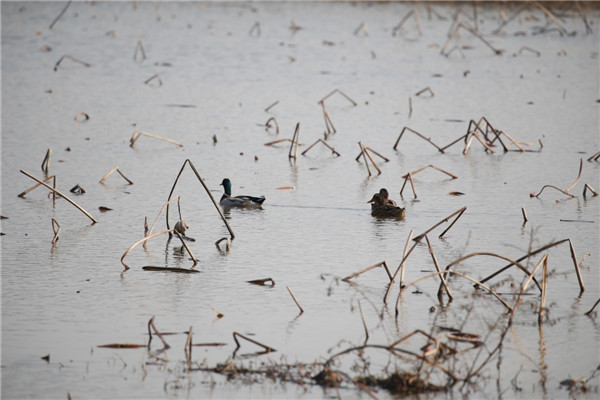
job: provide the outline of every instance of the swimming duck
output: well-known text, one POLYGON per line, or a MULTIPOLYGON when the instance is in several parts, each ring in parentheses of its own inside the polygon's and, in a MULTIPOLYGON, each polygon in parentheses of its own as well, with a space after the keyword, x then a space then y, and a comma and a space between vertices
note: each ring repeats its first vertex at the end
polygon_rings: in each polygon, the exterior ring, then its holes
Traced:
POLYGON ((224 188, 224 193, 220 200, 220 205, 227 207, 260 207, 265 200, 265 196, 257 197, 244 195, 234 196, 231 195, 231 182, 228 178, 224 178, 221 184, 224 188))
POLYGON ((372 204, 371 205, 372 210, 371 215, 377 217, 391 217, 395 218, 404 219, 405 217, 405 208, 398 207, 393 200, 389 199, 389 195, 388 191, 384 188, 382 188, 379 193, 374 194, 371 200, 367 202, 372 204))

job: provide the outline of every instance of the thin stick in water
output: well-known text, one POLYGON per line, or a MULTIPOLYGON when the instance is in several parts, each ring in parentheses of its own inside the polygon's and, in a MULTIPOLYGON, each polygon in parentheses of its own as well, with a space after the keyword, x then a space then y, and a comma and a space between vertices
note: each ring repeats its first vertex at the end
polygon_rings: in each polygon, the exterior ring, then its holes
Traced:
POLYGON ((163 344, 164 348, 166 349, 170 348, 170 346, 163 337, 163 335, 159 332, 154 323, 155 316, 152 316, 148 323, 149 342, 148 345, 149 345, 152 339, 151 327, 154 332, 159 338, 163 344))
POLYGON ((511 326, 514 316, 516 310, 521 301, 521 299, 524 293, 535 274, 542 265, 547 264, 548 255, 546 253, 543 257, 533 270, 524 284, 512 308, 508 323, 508 326, 511 326))
POLYGON ((300 123, 298 122, 295 128, 294 134, 291 143, 288 155, 289 158, 297 159, 298 151, 299 132, 300 130, 300 123), (295 147, 295 149, 294 153, 292 156, 292 152, 295 147))
POLYGON ((42 162, 41 167, 42 170, 46 176, 48 178, 50 160, 52 151, 49 147, 42 162))
POLYGON ((526 211, 524 205, 521 209, 524 221, 523 224, 524 226, 528 221, 528 219, 526 211))
POLYGON ((300 154, 303 155, 304 155, 319 142, 321 143, 330 149, 334 155, 339 156, 337 157, 341 156, 339 152, 338 152, 331 146, 322 139, 319 138, 311 145, 304 151, 300 154))
POLYGON ((424 136, 418 132, 406 126, 402 129, 402 130, 393 147, 394 150, 396 150, 400 140, 402 137, 405 131, 408 131, 413 133, 425 140, 435 147, 442 153, 444 153, 444 150, 434 143, 431 139, 424 136))
POLYGON ((334 94, 337 93, 341 94, 344 97, 355 106, 357 106, 357 103, 342 91, 336 88, 337 89, 335 89, 320 100, 319 99, 318 103, 322 103, 328 98, 334 94))
POLYGON ((362 322, 363 322, 363 326, 365 331, 365 335, 366 335, 364 343, 366 345, 368 341, 369 337, 369 333, 365 318, 362 307, 360 301, 361 300, 358 300, 358 304, 362 322))
POLYGON ((390 280, 391 282, 392 280, 392 276, 390 271, 385 261, 382 261, 363 269, 348 276, 341 280, 346 282, 355 277, 375 268, 383 265, 390 280))
POLYGON ((130 147, 133 147, 138 138, 143 135, 144 136, 150 137, 159 140, 165 141, 176 145, 183 148, 183 144, 171 139, 152 134, 136 130, 135 130, 131 138, 130 139, 130 147))
POLYGON ((456 211, 448 216, 420 235, 419 235, 412 240, 419 242, 423 237, 443 223, 448 221, 451 218, 456 215, 458 215, 457 216, 447 229, 439 235, 440 238, 449 230, 460 217, 464 212, 467 208, 467 206, 464 206, 464 207, 456 211))
POLYGON ((65 58, 68 59, 69 59, 75 62, 84 65, 85 67, 89 67, 92 65, 88 63, 69 55, 63 55, 56 63, 54 67, 54 71, 57 71, 58 67, 62 62, 65 58))
POLYGON ((276 351, 276 350, 272 348, 254 340, 247 337, 237 332, 233 332, 233 337, 235 342, 237 346, 235 350, 239 349, 240 348, 240 344, 238 340, 238 337, 242 338, 265 349, 266 352, 268 353, 276 351))
POLYGON ((589 184, 586 183, 584 186, 583 195, 584 199, 586 196, 587 190, 590 190, 593 194, 594 198, 596 196, 598 196, 598 192, 592 188, 589 184))
POLYGON ((286 286, 287 289, 295 303, 299 309, 300 310, 300 314, 302 314, 304 311, 302 307, 298 301, 294 294, 289 286, 286 286))
MULTIPOLYGON (((425 238, 428 246, 429 252, 431 256, 437 271, 439 274, 440 279, 443 286, 451 301, 453 297, 447 285, 447 283, 445 279, 444 274, 440 273, 442 272, 440 268, 436 257, 430 242, 427 236, 426 234, 425 238)), ((441 298, 441 286, 439 291, 438 289, 438 297, 441 298)))
POLYGON ((52 242, 53 244, 57 242, 59 239, 60 226, 57 221, 53 218, 51 220, 54 236, 52 240, 52 242))
POLYGON ((133 185, 133 182, 129 179, 120 171, 119 166, 116 166, 103 177, 99 182, 101 184, 103 184, 106 179, 110 176, 116 171, 117 172, 131 185, 133 185))
POLYGON ((141 41, 139 39, 136 45, 134 53, 133 60, 139 63, 140 63, 147 58, 146 57, 142 42, 141 41), (141 54, 142 59, 138 61, 138 53, 141 54))
POLYGON ((263 111, 268 112, 269 112, 270 109, 279 103, 279 100, 276 101, 270 105, 263 111))
POLYGON ((66 11, 67 9, 70 5, 72 1, 70 0, 69 0, 65 6, 58 15, 52 22, 49 27, 50 31, 56 23, 63 15, 66 11))

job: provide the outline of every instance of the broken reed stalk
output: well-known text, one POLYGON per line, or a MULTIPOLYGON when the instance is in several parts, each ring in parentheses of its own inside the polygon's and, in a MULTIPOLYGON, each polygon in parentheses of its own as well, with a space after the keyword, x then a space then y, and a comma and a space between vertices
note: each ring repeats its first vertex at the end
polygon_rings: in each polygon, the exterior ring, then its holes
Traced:
POLYGON ((259 37, 261 34, 261 30, 260 23, 258 22, 256 22, 252 27, 250 31, 249 32, 249 36, 252 36, 253 32, 256 32, 256 37, 259 37))
POLYGON ((416 93, 415 94, 417 97, 426 92, 429 92, 431 96, 432 97, 436 96, 435 95, 434 91, 428 86, 427 87, 423 89, 416 93))
POLYGON ((325 100, 334 94, 337 93, 341 94, 344 97, 355 106, 357 106, 357 103, 342 91, 336 88, 331 92, 318 101, 318 103, 324 103, 325 100))
MULTIPOLYGON (((411 171, 410 174, 414 175, 428 168, 431 168, 441 172, 449 176, 453 179, 458 179, 458 176, 455 175, 442 169, 431 164, 428 165, 420 168, 414 171, 411 171)), ((406 174, 402 176, 402 178, 406 178, 409 174, 406 174)))
POLYGON ((279 103, 279 100, 276 101, 270 105, 263 111, 268 112, 269 112, 270 109, 279 103))
POLYGON ((41 168, 44 173, 46 177, 48 177, 50 160, 52 151, 49 147, 42 162, 41 167, 41 168))
POLYGON ((402 137, 405 131, 408 131, 413 133, 425 140, 435 147, 436 149, 442 153, 444 153, 444 150, 434 143, 431 139, 424 136, 418 132, 406 126, 405 126, 400 133, 393 147, 394 150, 396 150, 400 140, 402 137))
POLYGON ((270 124, 272 120, 275 123, 276 131, 277 136, 279 133, 279 125, 275 117, 270 117, 266 122, 264 126, 265 126, 267 131, 271 126, 270 124))
POLYGON ((542 288, 540 305, 538 317, 538 323, 540 324, 542 323, 545 309, 547 291, 548 267, 547 258, 547 254, 546 256, 546 260, 543 265, 542 280, 542 288))
MULTIPOLYGON (((279 143, 289 141, 290 141, 291 143, 292 139, 287 138, 283 139, 280 139, 263 144, 266 146, 272 146, 279 143)), ((300 142, 299 144, 301 144, 300 142)))
POLYGON ((464 207, 456 211, 445 218, 420 235, 419 235, 412 240, 419 242, 423 237, 443 223, 448 221, 449 219, 455 215, 457 215, 453 222, 437 237, 442 238, 445 233, 452 227, 461 216, 467 208, 467 206, 464 206, 464 207))
POLYGON ((302 307, 297 299, 289 286, 286 286, 287 289, 295 303, 299 309, 300 310, 300 314, 302 314, 304 311, 302 307))
POLYGON ((413 232, 414 234, 414 229, 411 229, 411 231, 406 242, 403 254, 403 261, 399 265, 392 277, 389 284, 383 299, 383 303, 387 305, 387 297, 393 286, 396 278, 399 272, 402 271, 400 281, 400 287, 402 287, 404 278, 405 264, 405 260, 408 249, 408 245, 412 238, 413 232))
POLYGON ((564 190, 561 189, 552 185, 544 185, 540 191, 536 194, 531 193, 530 197, 539 197, 545 188, 548 187, 553 188, 572 198, 577 197, 568 193, 579 181, 581 177, 582 170, 583 164, 583 160, 581 157, 580 161, 580 165, 578 175, 573 184, 566 189, 564 190))
POLYGON ((184 350, 186 357, 186 358, 188 365, 188 369, 191 365, 192 345, 192 337, 193 333, 192 332, 193 328, 194 327, 190 326, 188 333, 186 342, 184 350))
POLYGON ((586 196, 586 194, 588 189, 592 192, 594 197, 597 196, 598 196, 598 192, 593 189, 590 185, 586 183, 584 186, 583 195, 584 199, 586 196))
POLYGON ((593 312, 596 307, 600 302, 600 297, 594 304, 590 310, 585 313, 585 315, 589 315, 593 312))
POLYGON ((183 148, 183 144, 171 139, 152 134, 136 130, 135 130, 131 138, 130 139, 130 147, 133 147, 138 138, 143 135, 144 136, 150 137, 158 140, 162 140, 176 145, 183 148))
POLYGON ((57 242, 59 238, 60 226, 57 221, 53 218, 51 218, 52 227, 54 235, 52 242, 53 244, 57 242))
POLYGON ((366 168, 367 168, 368 175, 371 176, 372 174, 369 166, 365 149, 361 142, 359 141, 358 143, 361 150, 361 155, 363 156, 366 168))
MULTIPOLYGON (((522 297, 528 286, 535 274, 542 265, 546 265, 547 269, 547 262, 548 256, 546 253, 542 258, 536 266, 528 277, 523 286, 513 306, 508 322, 508 326, 512 325, 513 318, 516 310, 521 301, 522 297)), ((542 296, 546 293, 542 292, 542 296)))
MULTIPOLYGON (((56 190, 55 192, 56 186, 56 179, 55 175, 52 175, 43 180, 43 182, 48 182, 49 180, 53 180, 52 190, 53 198, 53 205, 55 204, 56 194, 56 190)), ((37 184, 31 187, 19 194, 17 196, 23 198, 25 195, 41 185, 41 183, 37 183, 37 184)))
POLYGON ((103 177, 99 182, 101 184, 103 184, 106 179, 112 175, 115 171, 119 173, 130 185, 133 185, 133 182, 124 175, 120 170, 118 166, 116 166, 103 177))
POLYGON ((524 221, 523 224, 524 226, 528 220, 527 214, 524 205, 521 209, 524 221))
POLYGON ((328 144, 323 140, 319 138, 311 145, 304 151, 300 154, 303 155, 304 155, 318 143, 320 142, 330 149, 334 155, 339 156, 337 157, 341 156, 333 147, 328 144))
POLYGON ((458 35, 461 28, 463 28, 479 39, 489 48, 497 55, 501 54, 505 51, 501 49, 497 49, 494 47, 478 33, 471 28, 465 25, 460 21, 456 26, 455 30, 450 36, 440 51, 442 55, 448 56, 448 54, 444 52, 446 48, 453 38, 458 35))
MULTIPOLYGON (((382 172, 373 159, 369 152, 368 147, 365 147, 359 140, 358 144, 361 149, 361 153, 356 157, 357 162, 360 157, 362 153, 363 157, 366 155, 365 159, 365 163, 367 163, 367 161, 366 156, 370 160, 372 164, 378 172, 379 176, 382 172)), ((371 176, 370 170, 367 164, 368 173, 369 171, 369 176, 371 176)), ((380 157, 384 157, 382 156, 377 153, 380 157)), ((390 160, 385 159, 388 161, 390 160)))
POLYGON ((297 159, 298 151, 299 132, 300 128, 300 123, 298 122, 295 128, 294 134, 292 139, 288 155, 289 158, 297 159), (295 148, 294 154, 292 156, 292 150, 295 148))
POLYGON ((409 173, 404 176, 405 178, 402 186, 400 191, 400 195, 403 199, 403 190, 405 186, 407 181, 409 181, 410 182, 414 197, 415 200, 417 197, 416 191, 414 185, 414 183, 412 177, 412 173, 409 172, 409 173))
POLYGON ((138 41, 135 48, 133 59, 134 61, 139 62, 140 62, 146 59, 146 57, 142 42, 140 41, 142 40, 138 40, 138 41), (143 58, 139 61, 137 60, 137 56, 139 52, 143 58))
POLYGON ((600 157, 600 151, 594 154, 586 160, 591 162, 592 160, 597 161, 600 157))
POLYGON ((130 246, 128 250, 123 254, 120 260, 125 270, 129 270, 129 266, 124 262, 124 258, 137 246, 157 236, 168 233, 171 234, 174 232, 178 236, 182 243, 184 247, 188 252, 194 261, 192 268, 197 264, 197 260, 183 239, 181 235, 172 228, 147 236, 130 246))
POLYGON ((360 300, 358 300, 358 304, 361 317, 361 318, 365 332, 366 337, 365 338, 364 344, 366 345, 368 341, 369 337, 368 327, 367 326, 363 310, 361 305, 360 300))
POLYGON ((449 273, 466 279, 474 283, 479 287, 484 289, 498 299, 509 311, 513 310, 511 306, 500 296, 490 288, 479 281, 465 274, 452 270, 447 270, 445 271, 432 273, 422 277, 411 283, 401 288, 400 292, 398 296, 400 297, 403 291, 416 284, 424 280, 443 274, 449 273))
POLYGON ((145 81, 144 80, 144 84, 148 84, 152 81, 156 79, 157 81, 158 79, 158 85, 159 87, 163 85, 163 84, 162 80, 158 74, 154 74, 145 81))
MULTIPOLYGON (((229 238, 232 240, 236 237, 224 216, 220 208, 216 202, 207 186, 193 164, 189 159, 186 159, 183 164, 175 180, 172 188, 169 194, 168 201, 170 201, 172 195, 178 181, 186 165, 189 164, 192 170, 205 190, 212 202, 216 209, 229 232, 231 237, 229 238)), ((167 228, 169 228, 169 207, 167 204, 166 215, 166 220, 167 228)))
POLYGON ((276 350, 270 347, 258 342, 243 335, 237 332, 233 332, 233 337, 237 347, 236 347, 235 351, 237 351, 241 346, 238 340, 238 337, 245 339, 245 340, 264 348, 266 353, 275 352, 276 350))
POLYGON ((574 265, 576 272, 577 277, 580 288, 580 292, 581 294, 585 290, 583 280, 579 266, 579 264, 577 261, 577 256, 576 256, 574 247, 572 241, 569 239, 570 252, 574 265))
POLYGON ((152 334, 151 327, 154 332, 159 338, 163 344, 164 348, 166 349, 170 348, 170 346, 163 337, 161 333, 159 332, 154 323, 155 316, 152 316, 148 323, 148 327, 149 339, 148 346, 149 346, 152 339, 152 334))
POLYGON ((337 131, 332 121, 323 101, 320 102, 320 103, 322 107, 323 115, 325 123, 327 134, 332 134, 337 132, 337 131))
MULTIPOLYGON (((159 218, 163 211, 167 208, 170 203, 176 200, 179 202, 181 196, 178 194, 168 200, 163 206, 157 215, 154 221, 149 230, 147 228, 145 231, 145 237, 152 234, 152 232, 157 223, 159 218)), ((181 219, 181 213, 180 213, 179 218, 180 221, 181 219)), ((180 211, 180 207, 178 205, 178 210, 180 211)), ((166 227, 169 228, 169 226, 166 227)))
POLYGON ((69 59, 75 62, 84 65, 85 67, 89 67, 92 65, 88 63, 78 59, 69 55, 63 55, 56 63, 54 67, 54 71, 57 71, 58 67, 65 58, 69 59))
POLYGON ((65 6, 57 16, 52 22, 49 27, 49 30, 52 30, 53 27, 59 19, 63 16, 67 9, 70 5, 72 1, 70 0, 69 0, 65 6))
POLYGON ((382 266, 384 267, 387 274, 391 282, 392 280, 392 276, 390 271, 385 261, 382 261, 363 269, 348 276, 341 280, 346 282, 353 278, 377 267, 382 266))
POLYGON ((30 174, 22 170, 20 170, 20 172, 34 180, 40 184, 51 190, 66 200, 78 209, 88 217, 93 223, 97 222, 91 214, 90 214, 86 211, 80 206, 61 192, 50 186, 43 181, 42 181, 30 174))
POLYGON ((408 119, 410 119, 412 115, 413 110, 412 105, 412 99, 413 98, 409 97, 409 108, 408 119))
MULTIPOLYGON (((425 237, 428 247, 428 249, 434 263, 436 269, 439 274, 440 280, 441 280, 441 284, 445 290, 449 297, 450 301, 454 298, 453 297, 448 287, 445 279, 444 274, 440 273, 442 272, 440 268, 436 257, 427 235, 425 237)), ((438 298, 442 299, 441 298, 441 286, 438 292, 438 298)))
POLYGON ((231 239, 226 237, 223 237, 215 242, 216 247, 220 250, 220 244, 222 241, 226 241, 226 247, 225 245, 226 252, 229 252, 231 247, 231 239))
MULTIPOLYGON (((522 271, 527 275, 530 275, 530 273, 526 267, 520 264, 523 258, 516 260, 511 259, 507 257, 496 253, 488 252, 476 252, 460 257, 447 265, 445 271, 449 271, 450 268, 456 265, 469 258, 477 256, 490 256, 502 259, 510 262, 509 266, 505 267, 488 277, 481 280, 482 284, 483 283, 502 272, 512 265, 514 265, 522 271)), ((537 286, 541 292, 541 286, 534 277, 533 279, 537 286)), ((441 291, 441 285, 440 288, 441 291)))

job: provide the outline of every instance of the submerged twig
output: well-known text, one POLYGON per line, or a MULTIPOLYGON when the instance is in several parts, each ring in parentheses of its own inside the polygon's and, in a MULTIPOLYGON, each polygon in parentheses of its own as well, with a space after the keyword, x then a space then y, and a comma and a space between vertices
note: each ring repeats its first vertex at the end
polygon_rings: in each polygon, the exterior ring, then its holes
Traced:
POLYGON ((533 193, 530 194, 530 197, 539 197, 545 188, 548 187, 555 189, 568 196, 572 198, 577 197, 568 193, 579 181, 580 180, 583 166, 583 160, 581 157, 578 175, 573 184, 566 189, 564 190, 552 185, 544 185, 541 189, 537 194, 533 193))
POLYGON ((57 221, 53 218, 51 218, 52 227, 54 235, 52 242, 53 244, 57 242, 59 238, 60 226, 57 221))
POLYGON ((342 279, 342 281, 346 281, 346 282, 355 277, 363 273, 380 266, 383 266, 391 282, 392 280, 392 276, 390 271, 385 261, 382 261, 363 269, 350 275, 349 275, 342 279))
POLYGON ((400 133, 393 147, 394 150, 396 150, 400 140, 402 137, 405 131, 408 131, 413 133, 425 140, 435 147, 436 147, 436 149, 442 153, 444 153, 444 149, 441 148, 432 141, 431 139, 424 136, 418 132, 406 126, 405 126, 400 133))
POLYGON ((62 62, 65 58, 69 59, 75 62, 84 65, 85 67, 89 67, 92 65, 82 60, 81 60, 69 55, 63 55, 56 63, 54 67, 54 71, 57 71, 58 67, 62 62))
POLYGON ((139 39, 136 45, 134 53, 133 60, 139 63, 140 63, 147 58, 146 57, 142 42, 141 41, 139 39), (141 59, 139 62, 137 57, 138 53, 141 54, 141 59))
POLYGON ((346 94, 340 90, 336 88, 331 92, 318 101, 318 103, 322 103, 328 98, 333 95, 333 94, 338 93, 344 97, 355 106, 357 106, 357 103, 351 98, 346 94))
POLYGON ((298 152, 300 124, 299 122, 298 122, 295 128, 288 155, 289 158, 297 159, 298 152), (295 148, 293 155, 292 152, 294 149, 295 148))
POLYGON ((50 160, 52 151, 49 147, 42 162, 41 167, 41 168, 44 173, 46 177, 48 177, 50 160))
POLYGON ((341 156, 339 152, 338 152, 331 146, 323 140, 319 138, 311 145, 305 150, 300 154, 303 155, 304 155, 318 143, 322 143, 323 144, 331 150, 333 154, 339 157, 340 156, 341 156))
MULTIPOLYGON (((521 299, 524 293, 535 274, 542 265, 545 265, 545 268, 547 268, 547 262, 548 256, 549 255, 545 254, 533 270, 524 284, 513 306, 510 317, 509 316, 508 326, 511 326, 514 316, 516 310, 521 301, 521 299)), ((542 289, 542 297, 546 294, 542 289)))
POLYGON ((72 1, 70 0, 69 0, 65 6, 57 16, 52 22, 49 27, 50 31, 59 19, 63 16, 67 9, 70 5, 72 1))
POLYGON ((268 346, 249 338, 237 332, 233 332, 233 337, 237 347, 236 347, 235 351, 237 351, 241 346, 238 340, 238 337, 245 339, 245 340, 264 348, 266 353, 275 352, 276 350, 268 346))
POLYGON ((170 346, 163 337, 161 333, 159 332, 154 323, 155 316, 152 316, 148 323, 148 329, 149 339, 148 346, 149 346, 152 339, 152 335, 151 328, 159 338, 163 344, 164 348, 166 349, 170 348, 170 346))

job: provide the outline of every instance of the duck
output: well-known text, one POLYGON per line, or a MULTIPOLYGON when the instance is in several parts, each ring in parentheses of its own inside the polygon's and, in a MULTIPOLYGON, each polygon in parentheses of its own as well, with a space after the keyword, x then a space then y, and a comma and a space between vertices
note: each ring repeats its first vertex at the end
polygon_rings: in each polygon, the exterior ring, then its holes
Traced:
POLYGON ((389 193, 386 188, 382 188, 379 192, 374 194, 372 198, 367 202, 371 204, 371 215, 376 217, 385 218, 389 217, 403 219, 405 218, 405 208, 398 207, 395 201, 389 199, 389 193))
POLYGON ((231 196, 231 182, 228 178, 224 178, 221 184, 224 188, 224 193, 220 200, 220 205, 226 207, 260 207, 265 200, 265 196, 257 197, 245 195, 231 196))

